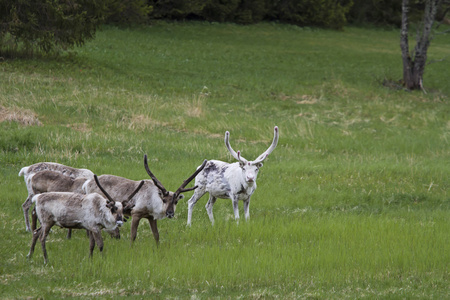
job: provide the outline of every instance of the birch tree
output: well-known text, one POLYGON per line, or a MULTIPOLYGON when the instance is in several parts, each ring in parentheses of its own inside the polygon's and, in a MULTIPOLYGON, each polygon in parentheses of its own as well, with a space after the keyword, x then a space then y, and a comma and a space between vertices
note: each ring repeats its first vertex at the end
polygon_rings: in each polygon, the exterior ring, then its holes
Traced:
POLYGON ((423 21, 417 32, 416 44, 414 50, 410 53, 409 46, 408 33, 409 25, 408 17, 409 7, 409 0, 402 0, 402 20, 400 44, 402 53, 403 69, 403 85, 410 90, 424 90, 423 85, 423 78, 427 57, 427 51, 430 44, 432 27, 435 20, 438 9, 441 3, 441 0, 425 0, 425 5, 423 21))

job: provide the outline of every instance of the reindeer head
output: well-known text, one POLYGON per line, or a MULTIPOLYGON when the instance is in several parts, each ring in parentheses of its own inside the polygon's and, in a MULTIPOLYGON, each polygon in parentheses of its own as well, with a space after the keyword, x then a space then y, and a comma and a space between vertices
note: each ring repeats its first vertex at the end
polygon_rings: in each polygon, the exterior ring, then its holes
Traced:
POLYGON ((206 164, 207 160, 204 160, 203 164, 187 179, 183 183, 175 192, 171 192, 166 190, 162 184, 149 169, 147 159, 147 155, 144 155, 144 165, 147 172, 149 176, 150 176, 154 183, 158 188, 160 197, 165 205, 167 205, 166 210, 166 217, 170 218, 174 217, 176 208, 177 202, 185 197, 181 193, 194 190, 197 186, 190 188, 185 189, 186 185, 195 178, 198 173, 202 171, 206 164))
POLYGON ((275 148, 277 146, 279 134, 277 125, 274 128, 274 137, 271 145, 265 152, 260 155, 253 161, 249 161, 242 157, 240 151, 236 152, 233 150, 229 142, 230 133, 226 130, 225 137, 225 144, 230 153, 234 158, 238 160, 243 173, 244 178, 247 184, 252 185, 255 183, 259 169, 264 165, 262 163, 275 148))
POLYGON ((144 183, 144 181, 141 181, 141 182, 134 192, 129 196, 127 200, 122 203, 120 202, 115 202, 108 193, 104 190, 99 181, 97 175, 94 175, 94 178, 97 185, 104 195, 106 196, 107 202, 106 206, 110 209, 111 213, 115 216, 117 226, 122 226, 124 221, 126 222, 126 219, 124 219, 123 214, 123 206, 127 206, 131 208, 135 205, 130 205, 129 202, 139 190, 140 190, 144 183))

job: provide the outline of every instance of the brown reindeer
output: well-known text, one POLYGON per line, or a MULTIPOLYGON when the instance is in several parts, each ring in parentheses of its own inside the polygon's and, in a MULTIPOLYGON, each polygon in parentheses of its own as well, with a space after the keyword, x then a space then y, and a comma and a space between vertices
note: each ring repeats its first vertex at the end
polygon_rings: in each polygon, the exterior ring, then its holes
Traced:
MULTIPOLYGON (((134 207, 132 208, 128 205, 124 205, 124 214, 132 217, 131 230, 131 243, 136 239, 139 223, 142 218, 148 219, 150 226, 156 242, 159 242, 159 233, 157 227, 157 220, 162 219, 166 217, 170 218, 174 217, 176 206, 179 200, 185 197, 181 193, 193 190, 197 187, 185 188, 189 182, 193 180, 198 173, 204 169, 207 160, 187 179, 183 183, 175 192, 168 191, 149 169, 147 161, 147 154, 144 157, 144 165, 147 172, 152 180, 143 180, 144 184, 141 190, 136 195, 131 203, 134 207)), ((137 186, 138 182, 125 178, 112 175, 103 175, 98 178, 103 187, 104 186, 117 201, 122 201, 127 193, 132 190, 137 186)), ((82 187, 86 193, 98 192, 98 188, 92 180, 88 180, 82 187)))
MULTIPOLYGON (((28 191, 28 195, 26 201, 22 205, 25 221, 26 227, 26 231, 31 231, 35 229, 30 227, 29 218, 28 212, 32 205, 32 201, 31 200, 34 195, 31 179, 34 175, 39 173, 43 171, 50 170, 66 176, 72 179, 81 178, 89 179, 93 178, 94 174, 93 172, 87 169, 79 169, 52 162, 41 162, 28 166, 24 167, 19 171, 19 176, 24 176, 25 183, 28 191)), ((72 190, 68 189, 58 190, 52 189, 52 191, 66 191, 68 192, 72 190)))
MULTIPOLYGON (((31 186, 32 194, 28 196, 30 199, 35 195, 44 193, 49 192, 69 192, 83 194, 82 186, 88 178, 82 177, 74 178, 64 175, 57 171, 48 170, 48 169, 31 175, 28 178, 28 184, 31 186)), ((37 219, 35 207, 32 212, 32 220, 31 227, 33 231, 36 229, 37 219)), ((120 238, 120 234, 118 230, 114 230, 116 231, 110 233, 113 237, 120 238)), ((70 239, 72 231, 70 228, 68 231, 67 238, 70 239)))
POLYGON ((92 257, 93 251, 96 243, 101 253, 103 250, 103 241, 101 233, 101 229, 113 230, 117 227, 123 225, 123 204, 127 204, 143 185, 142 182, 129 196, 127 201, 119 202, 115 202, 111 197, 101 186, 96 175, 94 175, 95 182, 107 199, 96 193, 84 195, 75 193, 61 192, 52 192, 40 194, 33 196, 32 201, 36 206, 36 213, 42 226, 33 232, 31 247, 27 257, 31 259, 38 237, 41 243, 45 265, 48 261, 45 242, 51 228, 55 225, 65 228, 76 229, 85 229, 89 232, 90 248, 90 257, 92 257))

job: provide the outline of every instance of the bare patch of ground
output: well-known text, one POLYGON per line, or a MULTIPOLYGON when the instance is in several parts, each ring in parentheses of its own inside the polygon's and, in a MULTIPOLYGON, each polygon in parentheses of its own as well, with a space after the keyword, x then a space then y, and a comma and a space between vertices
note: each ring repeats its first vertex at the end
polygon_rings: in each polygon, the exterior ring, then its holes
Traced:
POLYGON ((37 117, 37 114, 31 110, 17 107, 13 107, 7 108, 0 105, 0 122, 17 122, 23 125, 28 126, 38 126, 42 125, 42 124, 37 117))

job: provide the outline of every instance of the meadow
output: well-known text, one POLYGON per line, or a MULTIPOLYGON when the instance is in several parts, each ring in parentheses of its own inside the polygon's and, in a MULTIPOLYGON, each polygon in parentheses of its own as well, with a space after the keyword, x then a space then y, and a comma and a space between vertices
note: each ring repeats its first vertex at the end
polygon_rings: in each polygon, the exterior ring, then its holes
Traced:
MULTIPOLYGON (((450 299, 450 197, 448 193, 450 170, 449 58, 427 65, 424 80, 425 92, 409 92, 384 83, 401 79, 402 69, 398 30, 349 27, 339 31, 266 23, 250 26, 194 23, 163 23, 129 29, 107 27, 97 32, 96 39, 60 57, 0 60, 0 297, 4 299, 29 298, 202 298, 413 299, 450 299), (225 130, 231 131, 230 144, 248 159, 254 159, 270 145, 275 124, 280 127, 280 139, 277 147, 264 163, 257 180, 258 187, 250 203, 250 221, 235 222, 230 200, 219 199, 214 207, 216 223, 212 227, 204 208, 208 195, 201 198, 194 210, 191 228, 186 226, 188 193, 178 205, 174 219, 159 220, 160 244, 156 245, 147 222, 141 221, 135 244, 129 242, 130 221, 122 228, 120 241, 104 236, 105 247, 102 255, 96 248, 92 259, 88 257, 89 243, 84 232, 76 231, 71 240, 65 240, 66 231, 55 227, 47 240, 49 263, 45 266, 39 244, 31 260, 26 259, 32 237, 26 230, 21 206, 27 195, 23 178, 17 175, 22 167, 41 161, 53 161, 80 168, 88 168, 97 174, 113 174, 136 180, 149 178, 143 166, 143 155, 148 154, 150 168, 167 189, 174 190, 207 158, 233 162, 223 142, 225 130)), ((427 54, 431 62, 450 56, 449 35, 436 35, 427 54)))

